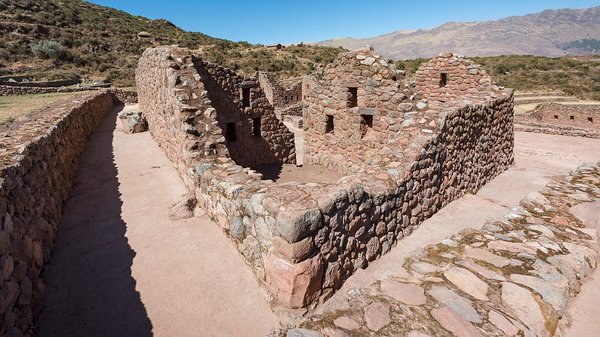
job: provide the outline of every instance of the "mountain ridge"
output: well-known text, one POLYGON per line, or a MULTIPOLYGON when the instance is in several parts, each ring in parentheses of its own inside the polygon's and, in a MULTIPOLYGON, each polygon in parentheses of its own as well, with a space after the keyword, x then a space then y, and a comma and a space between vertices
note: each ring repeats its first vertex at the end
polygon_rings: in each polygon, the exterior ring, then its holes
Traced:
POLYGON ((511 16, 497 20, 489 21, 450 22, 428 29, 419 29, 409 32, 402 30, 368 38, 340 38, 316 42, 315 45, 342 47, 350 49, 358 49, 369 45, 385 57, 395 59, 407 59, 432 57, 444 51, 452 51, 456 53, 471 56, 522 55, 526 54, 551 57, 588 54, 597 51, 584 48, 565 48, 565 45, 578 46, 577 41, 586 40, 600 40, 600 6, 581 9, 548 9, 541 12, 519 16, 511 16))

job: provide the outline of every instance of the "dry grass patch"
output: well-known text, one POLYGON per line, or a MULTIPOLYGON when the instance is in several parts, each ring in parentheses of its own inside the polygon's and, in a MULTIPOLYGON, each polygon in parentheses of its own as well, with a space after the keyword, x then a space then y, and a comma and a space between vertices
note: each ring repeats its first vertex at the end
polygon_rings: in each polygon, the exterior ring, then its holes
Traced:
POLYGON ((7 126, 13 123, 16 119, 21 117, 25 118, 36 111, 47 107, 57 102, 64 100, 71 99, 86 93, 87 92, 72 92, 70 93, 58 93, 38 94, 26 95, 4 96, 0 96, 0 126, 7 126))

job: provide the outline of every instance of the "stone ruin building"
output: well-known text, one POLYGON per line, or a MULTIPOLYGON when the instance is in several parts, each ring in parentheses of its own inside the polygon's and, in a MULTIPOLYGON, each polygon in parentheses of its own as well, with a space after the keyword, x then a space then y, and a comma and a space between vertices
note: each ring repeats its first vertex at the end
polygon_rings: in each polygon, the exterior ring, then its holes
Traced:
POLYGON ((449 202, 469 192, 474 192, 513 163, 513 92, 494 86, 483 70, 469 61, 449 54, 434 59, 420 68, 414 81, 407 79, 391 64, 369 51, 348 52, 341 55, 321 72, 302 81, 305 162, 337 173, 343 177, 334 183, 309 180, 282 183, 266 179, 259 173, 261 165, 281 166, 295 163, 295 146, 292 133, 276 118, 274 106, 281 105, 272 90, 260 86, 269 77, 245 78, 228 69, 206 62, 186 49, 175 47, 160 47, 146 50, 140 60, 136 75, 140 107, 148 122, 150 132, 176 166, 198 208, 204 210, 223 228, 277 303, 285 307, 300 308, 328 298, 356 271, 387 252, 403 237, 449 202))
POLYGON ((515 120, 515 128, 520 131, 543 133, 594 138, 600 138, 600 105, 578 104, 542 103, 536 107, 534 111, 530 114, 517 116, 515 120))
POLYGON ((293 78, 282 81, 277 79, 273 73, 263 72, 259 72, 258 77, 259 83, 271 105, 275 108, 275 113, 280 120, 289 122, 293 125, 300 128, 302 127, 302 116, 304 93, 306 92, 305 85, 305 78, 293 78))

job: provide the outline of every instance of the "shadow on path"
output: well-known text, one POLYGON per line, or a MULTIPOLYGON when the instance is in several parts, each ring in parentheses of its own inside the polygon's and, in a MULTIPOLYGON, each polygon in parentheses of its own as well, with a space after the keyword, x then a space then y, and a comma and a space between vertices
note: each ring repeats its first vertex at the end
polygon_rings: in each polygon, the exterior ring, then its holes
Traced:
POLYGON ((51 261, 44 278, 47 286, 43 310, 37 324, 39 336, 152 336, 152 325, 136 288, 136 281, 132 278, 131 267, 135 254, 125 237, 126 225, 121 217, 122 204, 113 151, 113 133, 116 123, 118 109, 109 113, 92 135, 82 156, 79 170, 64 210, 64 216, 58 232, 58 237, 51 261))

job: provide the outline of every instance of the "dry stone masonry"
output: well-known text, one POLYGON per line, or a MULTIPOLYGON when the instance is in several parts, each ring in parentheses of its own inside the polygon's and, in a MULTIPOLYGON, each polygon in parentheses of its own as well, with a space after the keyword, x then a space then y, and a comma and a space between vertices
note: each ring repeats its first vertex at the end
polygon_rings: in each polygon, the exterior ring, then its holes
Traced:
MULTIPOLYGON (((389 278, 374 283, 368 287, 349 289, 343 299, 325 308, 322 314, 307 317, 287 330, 287 336, 339 337, 344 336, 470 336, 532 336, 547 337, 555 334, 560 319, 570 320, 564 311, 571 297, 576 295, 585 279, 597 266, 600 247, 596 230, 585 227, 587 219, 580 215, 598 209, 600 202, 600 163, 581 166, 569 176, 549 184, 539 192, 531 193, 501 219, 489 222, 480 230, 469 229, 409 257, 400 270, 391 270, 389 278)), ((271 336, 285 336, 286 330, 273 332, 271 336)))
POLYGON ((104 91, 91 93, 53 107, 25 123, 9 129, 1 135, 0 154, 0 336, 34 336, 33 321, 41 309, 42 295, 44 291, 44 283, 41 278, 42 269, 50 260, 50 253, 62 215, 62 206, 69 193, 71 182, 78 167, 79 158, 84 149, 88 137, 103 117, 113 106, 113 98, 110 93, 104 91))
POLYGON ((478 97, 489 92, 492 88, 492 81, 490 77, 481 66, 468 59, 449 53, 443 53, 438 57, 432 59, 419 67, 415 74, 415 78, 416 88, 418 92, 423 94, 423 97, 430 100, 447 101, 453 100, 462 97, 478 97))
MULTIPOLYGON (((231 238, 259 279, 265 283, 275 302, 287 307, 298 308, 327 299, 352 274, 386 252, 403 237, 449 202, 469 192, 473 192, 507 168, 513 162, 512 91, 489 85, 486 90, 444 102, 423 98, 429 93, 414 91, 414 85, 379 56, 367 51, 345 53, 321 72, 303 82, 305 161, 346 175, 336 183, 304 182, 281 183, 264 179, 255 169, 261 164, 283 165, 294 162, 293 135, 276 119, 273 108, 255 79, 241 77, 228 69, 204 62, 184 48, 160 47, 146 50, 140 61, 136 75, 141 110, 147 119, 151 133, 177 167, 197 201, 196 205, 209 213, 231 238), (261 137, 254 136, 254 119, 261 117, 261 137)), ((482 90, 479 86, 466 91, 482 90)))
POLYGON ((515 128, 520 131, 543 133, 573 136, 578 136, 594 138, 600 138, 600 105, 571 104, 549 103, 542 103, 529 115, 522 115, 517 117, 515 121, 515 128))

